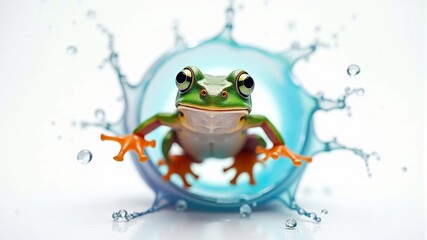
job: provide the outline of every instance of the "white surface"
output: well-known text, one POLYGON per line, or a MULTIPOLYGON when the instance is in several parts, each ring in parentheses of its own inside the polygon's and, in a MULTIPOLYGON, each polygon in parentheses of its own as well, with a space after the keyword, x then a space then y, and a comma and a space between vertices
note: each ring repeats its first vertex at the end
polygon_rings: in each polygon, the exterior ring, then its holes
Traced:
POLYGON ((379 152, 383 160, 371 162, 373 177, 368 179, 362 161, 348 152, 339 152, 319 155, 306 171, 298 197, 302 206, 319 212, 323 207, 330 211, 319 225, 299 218, 298 228, 292 232, 283 228, 286 217, 297 217, 284 208, 274 205, 253 213, 250 219, 240 219, 237 214, 192 212, 179 214, 169 210, 128 223, 113 223, 109 215, 117 209, 141 210, 149 206, 153 195, 136 173, 130 161, 118 163, 110 159, 118 150, 99 141, 99 129, 80 130, 69 125, 72 120, 92 119, 96 108, 105 108, 109 120, 117 119, 122 110, 119 88, 111 69, 98 70, 97 66, 106 55, 106 39, 95 27, 99 21, 116 34, 121 64, 130 79, 136 82, 145 71, 173 42, 172 25, 175 18, 179 19, 182 33, 186 39, 196 42, 216 34, 223 26, 226 1, 11 1, 1 0, 0 5, 0 148, 2 165, 0 169, 0 239, 221 239, 225 238, 270 239, 425 239, 425 184, 423 177, 425 166, 423 126, 425 118, 424 88, 425 74, 425 2, 420 0, 408 1, 342 1, 337 0, 267 1, 250 1, 236 15, 235 37, 239 41, 264 47, 271 50, 282 50, 298 39, 303 46, 317 37, 327 42, 338 42, 339 48, 321 49, 307 62, 301 62, 296 68, 296 74, 310 92, 324 91, 328 97, 337 97, 346 86, 366 88, 365 96, 351 98, 352 118, 342 111, 316 114, 316 128, 322 138, 327 139, 337 136, 345 144, 379 152), (85 167, 77 164, 76 155, 83 148, 90 149, 94 155, 93 161, 85 167), (354 62, 361 66, 361 75, 349 80, 345 73, 346 67, 354 62), (72 44, 79 50, 75 56, 67 55, 66 48, 72 44), (85 15, 88 10, 96 11, 96 18, 90 19, 85 15), (409 169, 407 173, 400 172, 403 165, 409 169), (322 29, 317 33, 313 30, 317 25, 322 29), (338 33, 337 41, 331 36, 338 33))

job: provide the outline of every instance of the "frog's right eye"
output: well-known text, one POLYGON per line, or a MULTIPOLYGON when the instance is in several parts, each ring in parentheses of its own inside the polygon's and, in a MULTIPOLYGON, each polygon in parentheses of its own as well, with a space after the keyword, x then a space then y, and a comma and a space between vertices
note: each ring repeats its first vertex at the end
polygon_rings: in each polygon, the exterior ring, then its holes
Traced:
POLYGON ((181 93, 183 93, 187 91, 191 86, 194 80, 194 74, 191 69, 187 68, 184 68, 183 70, 179 72, 176 76, 176 85, 181 93))

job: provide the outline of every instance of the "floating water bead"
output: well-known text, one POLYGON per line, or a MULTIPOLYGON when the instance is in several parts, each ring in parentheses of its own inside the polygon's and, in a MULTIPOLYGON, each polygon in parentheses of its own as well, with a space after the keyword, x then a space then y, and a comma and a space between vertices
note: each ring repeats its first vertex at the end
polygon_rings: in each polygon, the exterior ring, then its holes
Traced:
POLYGON ((92 10, 87 11, 87 14, 86 14, 88 18, 92 19, 96 17, 96 12, 92 10))
POLYGON ((69 55, 75 55, 77 52, 77 48, 74 46, 68 46, 66 50, 69 55))
POLYGON ((105 120, 105 114, 104 110, 100 109, 96 109, 98 110, 95 110, 95 116, 98 120, 103 121, 105 120))
POLYGON ((242 218, 246 218, 250 216, 252 212, 252 208, 247 204, 245 204, 241 206, 240 209, 240 215, 242 218))
POLYGON ((349 65, 347 69, 347 73, 350 77, 354 77, 360 73, 360 71, 361 71, 359 66, 355 64, 350 64, 352 65, 349 65))
POLYGON ((322 209, 321 212, 322 214, 327 215, 328 214, 328 210, 326 209, 322 209))
POLYGON ((82 150, 78 153, 77 158, 78 162, 83 165, 85 165, 89 163, 92 159, 92 154, 89 150, 85 149, 83 150, 82 150))
POLYGON ((288 218, 285 222, 285 227, 288 229, 294 229, 297 225, 297 221, 295 219, 291 218, 289 220, 288 218))
POLYGON ((187 208, 187 202, 184 200, 178 200, 175 205, 175 207, 176 211, 181 212, 185 211, 187 208))

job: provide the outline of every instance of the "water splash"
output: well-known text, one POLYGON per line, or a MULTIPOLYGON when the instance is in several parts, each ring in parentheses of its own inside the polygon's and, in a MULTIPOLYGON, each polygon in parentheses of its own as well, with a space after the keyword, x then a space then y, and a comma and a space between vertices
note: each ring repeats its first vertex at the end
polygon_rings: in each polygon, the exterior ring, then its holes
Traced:
MULTIPOLYGON (((116 122, 83 122, 82 126, 97 126, 121 135, 131 132, 140 122, 161 111, 170 111, 174 99, 164 96, 175 96, 176 90, 173 81, 175 74, 185 65, 195 65, 203 71, 212 74, 224 74, 238 68, 247 69, 257 81, 257 90, 253 93, 254 112, 267 113, 284 136, 289 147, 303 155, 310 155, 337 150, 348 150, 363 158, 370 176, 368 160, 377 153, 367 153, 361 149, 348 147, 340 143, 335 139, 331 141, 320 141, 313 128, 313 115, 318 111, 328 111, 347 108, 347 98, 353 95, 363 95, 363 88, 353 89, 347 88, 342 96, 337 99, 328 99, 322 94, 316 97, 309 94, 295 79, 293 72, 293 66, 302 59, 308 59, 320 45, 314 44, 304 47, 298 46, 285 51, 273 53, 255 46, 243 45, 233 39, 232 34, 235 11, 231 0, 230 5, 226 10, 226 22, 224 28, 218 35, 193 46, 188 46, 179 32, 178 23, 174 25, 175 45, 156 61, 147 71, 140 82, 134 85, 129 83, 119 64, 119 54, 114 47, 114 35, 101 25, 97 26, 108 38, 109 56, 100 64, 101 69, 107 64, 113 68, 123 92, 124 108, 122 117, 116 122), (264 106, 271 106, 269 110, 257 105, 257 99, 264 99, 264 106), (162 94, 158 94, 158 89, 162 89, 162 94)), ((306 210, 298 205, 295 200, 296 191, 306 165, 297 168, 285 159, 267 162, 264 168, 255 169, 254 174, 258 184, 252 187, 243 181, 237 182, 237 186, 231 186, 224 176, 215 178, 187 179, 192 186, 189 190, 182 187, 182 181, 178 178, 171 178, 171 183, 163 180, 166 169, 158 168, 158 161, 163 157, 159 147, 145 151, 151 160, 142 164, 132 155, 135 164, 141 176, 156 193, 156 199, 151 208, 145 211, 132 213, 117 212, 113 217, 129 220, 158 210, 160 200, 164 200, 169 204, 183 199, 192 209, 242 210, 254 203, 258 205, 277 199, 302 216, 306 216, 316 222, 322 221, 318 214, 306 210)), ((167 129, 160 129, 146 136, 160 143, 167 129)), ((202 169, 210 161, 204 161, 198 169, 202 169)), ((219 171, 223 166, 217 165, 219 171)), ((216 169, 210 169, 211 173, 216 169)))

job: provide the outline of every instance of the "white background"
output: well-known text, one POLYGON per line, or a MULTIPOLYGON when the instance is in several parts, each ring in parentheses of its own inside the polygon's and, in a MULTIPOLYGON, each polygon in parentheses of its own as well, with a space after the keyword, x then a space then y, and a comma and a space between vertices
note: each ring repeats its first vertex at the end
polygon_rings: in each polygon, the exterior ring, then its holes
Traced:
POLYGON ((100 21, 116 35, 121 64, 131 81, 137 82, 148 67, 173 44, 172 24, 178 19, 182 35, 190 42, 198 42, 219 32, 225 21, 224 11, 228 1, 48 1, 0 0, 0 239, 221 239, 230 238, 253 239, 426 239, 425 188, 424 122, 426 118, 424 96, 426 43, 425 2, 420 0, 404 1, 391 0, 371 1, 325 0, 277 1, 237 1, 234 37, 240 42, 259 46, 272 51, 286 50, 295 40, 305 46, 318 38, 332 47, 320 49, 309 61, 303 61, 296 66, 296 74, 303 85, 313 94, 321 90, 329 97, 338 97, 346 87, 365 87, 366 95, 349 98, 352 116, 348 118, 346 110, 317 114, 315 121, 317 131, 322 139, 328 140, 336 136, 344 143, 380 153, 381 161, 371 160, 372 178, 367 177, 363 161, 352 154, 344 151, 318 155, 306 171, 297 197, 302 206, 318 212, 323 208, 329 209, 321 224, 315 224, 276 204, 257 209, 249 219, 240 219, 237 213, 176 212, 167 210, 127 223, 114 223, 109 215, 118 209, 143 210, 150 205, 154 193, 140 180, 130 160, 120 163, 111 160, 117 149, 99 141, 99 129, 82 130, 71 125, 71 121, 93 120, 95 108, 105 109, 109 120, 116 120, 123 109, 118 84, 111 69, 98 70, 98 66, 107 55, 106 38, 95 27, 100 21), (94 155, 93 161, 85 167, 77 163, 76 154, 83 148, 90 149, 94 155), (345 72, 348 65, 354 63, 361 66, 361 75, 350 79, 345 72), (299 227, 292 231, 284 229, 284 220, 289 217, 297 218, 299 227), (76 55, 66 54, 68 45, 78 48, 76 55), (97 16, 90 18, 86 15, 92 9, 97 16), (403 166, 409 168, 405 174, 401 170, 403 166))

